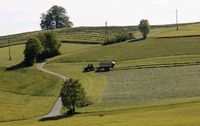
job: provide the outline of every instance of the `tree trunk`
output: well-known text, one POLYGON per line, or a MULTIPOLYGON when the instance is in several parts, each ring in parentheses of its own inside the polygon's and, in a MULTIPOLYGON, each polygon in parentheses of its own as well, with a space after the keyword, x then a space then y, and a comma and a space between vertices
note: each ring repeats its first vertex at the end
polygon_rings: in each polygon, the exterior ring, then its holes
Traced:
POLYGON ((72 113, 74 116, 75 112, 75 105, 73 103, 72 108, 72 113))
POLYGON ((143 39, 146 39, 147 37, 147 35, 145 34, 143 34, 143 39))

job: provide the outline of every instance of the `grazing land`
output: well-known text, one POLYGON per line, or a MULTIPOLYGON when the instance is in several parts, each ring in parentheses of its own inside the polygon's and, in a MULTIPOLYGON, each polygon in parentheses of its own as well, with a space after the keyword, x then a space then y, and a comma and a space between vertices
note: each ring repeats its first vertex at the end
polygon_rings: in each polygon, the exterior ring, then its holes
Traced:
MULTIPOLYGON (((66 41, 61 48, 61 55, 48 63, 45 67, 45 69, 62 74, 75 79, 79 79, 93 103, 91 106, 77 109, 82 113, 69 118, 65 118, 58 120, 41 122, 37 119, 49 111, 59 94, 60 88, 63 82, 61 79, 36 70, 35 66, 11 71, 5 71, 6 67, 15 65, 23 60, 23 56, 24 44, 11 46, 12 61, 8 61, 8 47, 0 48, 0 78, 0 126, 43 126, 72 125, 76 126, 89 125, 87 124, 96 126, 101 125, 110 126, 123 125, 127 126, 131 125, 140 126, 200 126, 200 87, 199 83, 200 67, 200 27, 199 23, 189 24, 181 25, 179 31, 175 31, 175 25, 161 26, 156 26, 152 27, 152 31, 148 39, 135 42, 125 42, 107 46, 98 45, 93 42, 102 43, 104 36, 104 27, 96 27, 92 28, 86 27, 67 29, 56 30, 59 34, 59 40, 66 41), (83 68, 89 63, 93 63, 96 67, 102 60, 116 60, 116 67, 111 72, 102 72, 98 73, 94 72, 83 73, 83 68), (80 42, 88 42, 85 44, 80 44, 80 42)), ((5 45, 8 38, 17 37, 17 40, 12 39, 11 43, 16 43, 20 41, 25 41, 27 36, 31 35, 35 35, 39 32, 34 32, 16 35, 0 37, 0 44, 5 45)), ((124 30, 128 32, 132 32, 140 36, 136 27, 110 27, 110 36, 115 33, 124 30)))
MULTIPOLYGON (((60 88, 63 82, 62 80, 52 75, 49 75, 39 71, 34 67, 27 68, 23 68, 9 71, 5 68, 15 65, 19 63, 23 60, 23 56, 24 44, 11 46, 11 53, 12 59, 10 62, 8 59, 8 47, 0 48, 1 55, 0 56, 0 77, 1 75, 0 84, 0 92, 1 96, 0 103, 0 109, 1 113, 0 118, 0 122, 18 120, 22 120, 32 118, 38 118, 42 116, 48 112, 56 99, 59 95, 60 88)), ((70 44, 62 44, 61 50, 63 54, 80 50, 93 47, 96 47, 96 45, 90 45, 70 44)))

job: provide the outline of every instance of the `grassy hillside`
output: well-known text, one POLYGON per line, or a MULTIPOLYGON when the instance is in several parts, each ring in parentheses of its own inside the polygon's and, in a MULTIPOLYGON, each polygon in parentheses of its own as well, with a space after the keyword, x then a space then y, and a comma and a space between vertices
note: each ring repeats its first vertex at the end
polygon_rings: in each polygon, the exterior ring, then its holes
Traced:
POLYGON ((59 90, 61 86, 62 82, 61 80, 53 76, 47 75, 44 73, 38 71, 33 68, 25 68, 27 69, 22 69, 15 71, 10 71, 0 70, 0 77, 1 75, 0 84, 0 92, 1 96, 0 103, 1 113, 0 118, 0 122, 2 121, 17 120, 22 119, 31 118, 42 115, 48 112, 54 101, 59 94, 59 90), (44 96, 48 96, 49 97, 44 97, 44 96))
MULTIPOLYGON (((104 41, 105 33, 105 27, 103 26, 101 27, 83 27, 67 28, 56 30, 54 31, 58 33, 60 41, 75 42, 86 42, 97 43, 101 43, 104 41)), ((176 32, 176 26, 174 25, 165 25, 151 26, 152 30, 149 36, 152 37, 168 37, 183 36, 200 35, 200 24, 198 21, 197 23, 181 24, 180 25, 180 30, 176 32)), ((35 36, 39 33, 45 31, 37 31, 33 32, 30 32, 12 35, 4 36, 0 36, 0 47, 8 45, 8 40, 10 40, 11 44, 16 44, 25 43, 30 36, 35 36)), ((118 32, 124 31, 129 32, 133 32, 133 34, 137 37, 141 37, 141 35, 138 30, 137 26, 109 26, 108 29, 108 36, 112 36, 114 34, 118 32)))
MULTIPOLYGON (((53 30, 58 33, 59 39, 59 40, 64 41, 69 41, 67 42, 73 41, 90 42, 94 42, 101 43, 104 41, 105 33, 105 27, 79 27, 75 28, 63 28, 65 29, 53 30)), ((0 39, 0 47, 8 45, 8 40, 10 40, 11 44, 16 44, 25 43, 30 36, 37 36, 37 34, 41 32, 46 32, 44 31, 34 31, 36 32, 31 32, 18 34, 5 36, 1 36, 0 39)), ((136 27, 132 26, 117 26, 115 27, 108 27, 108 36, 112 36, 114 34, 118 32, 124 31, 129 32, 136 32, 136 27)))
POLYGON ((27 119, 34 118, 41 116, 47 113, 51 107, 53 102, 55 101, 56 97, 38 96, 24 95, 12 93, 5 91, 1 91, 2 89, 1 87, 0 92, 0 113, 1 111, 0 118, 0 126, 2 122, 5 122, 17 120, 23 120, 27 119))
POLYGON ((6 71, 6 67, 18 64, 19 63, 23 60, 23 53, 24 45, 20 45, 16 46, 12 46, 11 48, 12 52, 12 60, 8 62, 7 52, 8 52, 7 48, 0 48, 0 54, 1 52, 0 59, 0 77, 1 75, 0 84, 0 113, 1 111, 0 118, 0 122, 6 121, 26 119, 40 116, 48 112, 50 107, 52 106, 52 104, 58 95, 58 91, 62 82, 61 80, 53 76, 47 75, 44 73, 38 71, 33 67, 10 71, 6 71))
POLYGON ((179 31, 176 31, 176 26, 174 26, 163 28, 165 27, 161 28, 157 28, 150 33, 150 37, 175 37, 188 36, 192 36, 199 35, 200 37, 200 23, 195 23, 197 24, 190 24, 180 25, 179 27, 179 31))
POLYGON ((97 103, 101 103, 102 94, 106 88, 107 80, 105 76, 97 73, 96 74, 92 73, 84 73, 82 72, 84 67, 88 64, 86 63, 70 63, 64 64, 58 63, 50 63, 45 66, 45 68, 50 70, 53 71, 60 73, 69 77, 71 77, 75 79, 79 79, 85 89, 86 89, 87 93, 92 100, 93 102, 97 103))
POLYGON ((124 60, 132 60, 148 58, 159 57, 167 56, 182 55, 189 55, 200 54, 200 37, 193 37, 191 38, 185 37, 181 38, 164 38, 160 39, 154 38, 150 38, 146 40, 135 42, 129 42, 131 43, 126 42, 118 44, 103 47, 99 47, 98 49, 89 50, 82 53, 79 53, 64 57, 59 60, 59 62, 78 61, 92 61, 113 60, 117 60, 115 61, 124 60))
POLYGON ((35 120, 31 120, 21 121, 12 122, 0 123, 0 126, 14 126, 12 125, 19 126, 50 126, 65 125, 84 126, 82 125, 98 126, 102 125, 107 126, 117 126, 115 125, 124 126, 132 126, 134 123, 134 126, 164 126, 162 125, 169 126, 199 126, 200 122, 200 116, 199 118, 200 110, 200 103, 193 101, 195 102, 191 102, 179 104, 173 104, 157 106, 142 107, 130 109, 119 110, 100 112, 85 114, 78 115, 71 118, 62 119, 53 121, 39 122, 35 120))
MULTIPOLYGON (((45 114, 49 111, 60 91, 61 85, 64 83, 61 79, 54 76, 39 71, 34 67, 18 69, 19 70, 7 71, 6 69, 7 67, 15 65, 19 63, 24 59, 23 55, 24 45, 19 45, 15 46, 11 46, 11 53, 12 59, 10 62, 8 59, 8 47, 0 48, 0 77, 1 75, 0 84, 0 111, 1 113, 0 118, 0 122, 6 121, 19 120, 33 118, 41 116, 45 114)), ((82 50, 87 48, 96 47, 96 45, 69 44, 63 44, 61 48, 62 54, 71 53, 82 50)))
POLYGON ((0 48, 0 55, 1 53, 0 58, 0 67, 6 67, 18 64, 19 63, 22 61, 24 56, 23 55, 23 51, 25 47, 25 45, 15 45, 17 46, 12 46, 10 47, 11 51, 11 55, 12 59, 13 60, 9 61, 9 51, 8 47, 0 48))
MULTIPOLYGON (((8 61, 8 48, 0 48, 0 75, 2 79, 0 79, 0 126, 22 125, 27 126, 72 125, 76 126, 83 125, 106 125, 110 126, 121 125, 152 126, 189 126, 187 125, 198 126, 200 123, 199 113, 200 107, 199 69, 200 59, 200 33, 198 32, 200 26, 197 22, 196 24, 186 24, 181 26, 179 31, 175 31, 175 25, 163 26, 154 26, 149 38, 147 40, 135 42, 127 42, 106 46, 87 44, 77 44, 67 43, 63 44, 61 51, 63 55, 58 57, 58 59, 47 64, 45 68, 80 80, 94 104, 85 108, 78 109, 82 114, 68 118, 54 121, 42 122, 37 121, 38 117, 48 112, 59 93, 60 88, 63 81, 58 78, 38 71, 33 67, 21 69, 13 71, 6 71, 5 68, 16 64, 23 60, 23 55, 24 45, 11 46, 12 61, 8 61), (103 60, 116 60, 116 67, 112 71, 105 73, 83 73, 82 70, 88 63, 92 63, 96 66, 103 60)), ((104 35, 104 27, 79 27, 81 28, 64 29, 56 30, 59 34, 59 40, 91 42, 102 42, 104 35)), ((9 36, 0 37, 0 45, 6 44, 8 37, 13 43, 24 42, 31 35, 36 35, 37 32, 28 33, 9 36)), ((135 27, 109 27, 109 36, 116 32, 123 31, 133 32, 139 35, 135 27)))

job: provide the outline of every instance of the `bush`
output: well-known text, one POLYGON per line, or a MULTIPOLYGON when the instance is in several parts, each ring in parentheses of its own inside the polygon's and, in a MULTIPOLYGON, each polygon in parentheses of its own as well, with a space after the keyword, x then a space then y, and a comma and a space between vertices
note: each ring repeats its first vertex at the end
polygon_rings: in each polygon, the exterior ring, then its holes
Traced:
POLYGON ((24 54, 25 60, 24 58, 24 63, 28 66, 32 66, 35 62, 38 55, 42 53, 43 49, 43 48, 39 40, 35 38, 32 38, 28 39, 28 40, 25 46, 24 54))
POLYGON ((123 42, 130 39, 133 39, 134 37, 132 33, 120 32, 121 33, 117 33, 113 36, 107 40, 108 41, 103 44, 106 45, 117 43, 123 42))
POLYGON ((51 31, 52 32, 46 32, 38 35, 38 37, 41 43, 44 48, 44 50, 42 54, 38 56, 37 60, 39 60, 37 61, 43 60, 47 58, 54 57, 52 56, 60 55, 59 49, 61 46, 61 42, 59 41, 58 40, 57 34, 56 33, 51 31))

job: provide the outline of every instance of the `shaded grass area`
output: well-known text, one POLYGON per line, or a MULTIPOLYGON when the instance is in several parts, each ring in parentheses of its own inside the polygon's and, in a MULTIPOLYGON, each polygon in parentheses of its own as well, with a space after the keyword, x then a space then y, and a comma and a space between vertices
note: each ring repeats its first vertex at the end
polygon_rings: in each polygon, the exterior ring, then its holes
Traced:
POLYGON ((126 42, 118 44, 116 44, 104 47, 101 47, 89 50, 81 53, 77 53, 64 57, 60 58, 57 62, 70 62, 91 61, 95 61, 110 60, 114 60, 118 61, 123 60, 132 60, 148 58, 161 57, 167 56, 182 55, 193 55, 200 54, 200 37, 194 37, 190 38, 187 37, 183 38, 170 38, 172 39, 166 38, 160 39, 150 38, 146 40, 132 43, 126 42))
POLYGON ((47 126, 52 125, 50 126, 65 125, 69 125, 80 126, 87 125, 98 126, 102 125, 107 126, 114 126, 118 125, 122 126, 132 126, 134 123, 134 126, 166 126, 199 126, 200 122, 200 116, 199 118, 200 112, 200 102, 188 102, 190 103, 175 104, 159 106, 153 106, 136 108, 130 109, 118 110, 103 112, 99 112, 87 114, 83 114, 75 116, 71 118, 68 118, 55 121, 40 122, 35 120, 18 121, 16 122, 1 123, 0 125, 5 126, 13 126, 11 125, 20 126, 47 126))

